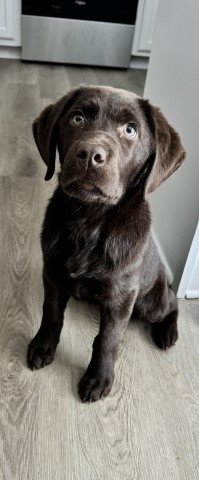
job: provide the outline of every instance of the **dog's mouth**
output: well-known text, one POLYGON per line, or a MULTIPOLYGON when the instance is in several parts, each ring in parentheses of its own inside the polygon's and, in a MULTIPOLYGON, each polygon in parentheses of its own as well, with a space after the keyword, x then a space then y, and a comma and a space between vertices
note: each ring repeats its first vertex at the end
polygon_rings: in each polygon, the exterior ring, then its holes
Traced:
POLYGON ((68 196, 78 198, 81 200, 87 201, 88 202, 97 201, 101 203, 114 203, 118 200, 118 196, 110 196, 101 190, 101 188, 90 182, 82 181, 72 181, 72 182, 66 185, 61 185, 63 190, 68 196))

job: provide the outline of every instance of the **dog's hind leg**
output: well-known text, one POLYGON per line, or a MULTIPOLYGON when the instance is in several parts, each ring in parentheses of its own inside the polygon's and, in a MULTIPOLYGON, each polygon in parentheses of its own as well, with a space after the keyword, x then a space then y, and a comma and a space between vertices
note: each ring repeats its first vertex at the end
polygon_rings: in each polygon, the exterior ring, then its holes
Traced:
POLYGON ((177 320, 178 312, 177 300, 174 293, 168 285, 167 282, 166 276, 162 271, 152 288, 141 300, 140 298, 136 304, 136 308, 140 316, 152 323, 152 336, 157 346, 162 349, 166 349, 175 344, 178 338, 177 320))
POLYGON ((175 310, 171 312, 160 322, 154 323, 152 327, 152 336, 157 346, 162 349, 166 349, 170 347, 175 344, 178 338, 177 320, 178 312, 179 311, 175 310))

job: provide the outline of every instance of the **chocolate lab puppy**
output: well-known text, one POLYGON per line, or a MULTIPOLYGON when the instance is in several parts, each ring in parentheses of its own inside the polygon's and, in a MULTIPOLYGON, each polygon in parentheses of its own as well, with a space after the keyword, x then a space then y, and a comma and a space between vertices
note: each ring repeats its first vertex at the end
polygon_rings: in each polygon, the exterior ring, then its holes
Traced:
POLYGON ((65 308, 71 295, 97 303, 100 307, 100 323, 99 332, 94 341, 91 361, 79 385, 79 394, 82 401, 95 401, 109 394, 114 380, 114 366, 120 342, 134 309, 136 314, 152 323, 152 335, 159 348, 166 349, 177 341, 177 319, 178 311, 176 297, 168 285, 164 267, 160 260, 151 235, 151 219, 147 195, 155 189, 181 165, 185 155, 179 136, 169 124, 158 108, 131 92, 109 87, 79 86, 53 105, 48 106, 33 123, 33 133, 40 154, 47 167, 45 179, 49 180, 54 175, 56 148, 58 149, 61 168, 58 185, 47 208, 41 236, 44 267, 43 271, 44 293, 43 315, 40 329, 28 347, 28 364, 31 369, 38 369, 52 363, 62 328, 65 308))

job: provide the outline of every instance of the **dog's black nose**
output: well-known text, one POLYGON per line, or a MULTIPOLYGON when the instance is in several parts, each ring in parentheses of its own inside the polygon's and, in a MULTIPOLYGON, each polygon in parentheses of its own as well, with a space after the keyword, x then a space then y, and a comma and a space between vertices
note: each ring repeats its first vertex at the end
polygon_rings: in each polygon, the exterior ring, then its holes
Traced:
POLYGON ((106 155, 107 157, 106 151, 102 146, 94 144, 90 144, 86 143, 85 144, 81 144, 78 149, 77 154, 77 161, 80 166, 86 169, 90 166, 94 167, 95 168, 100 167, 104 165, 106 161, 106 155))

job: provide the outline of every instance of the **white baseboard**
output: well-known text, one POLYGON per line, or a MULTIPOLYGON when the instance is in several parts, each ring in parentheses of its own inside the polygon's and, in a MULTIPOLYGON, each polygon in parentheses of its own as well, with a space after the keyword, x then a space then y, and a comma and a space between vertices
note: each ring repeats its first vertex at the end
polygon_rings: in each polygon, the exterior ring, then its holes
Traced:
POLYGON ((0 58, 20 59, 21 57, 21 47, 16 47, 4 46, 0 46, 0 58))
POLYGON ((149 59, 148 57, 145 57, 131 56, 129 68, 142 69, 148 69, 149 59))
POLYGON ((199 290, 187 290, 186 293, 186 298, 189 299, 198 299, 199 297, 199 290))
MULTIPOLYGON (((7 58, 20 59, 21 57, 21 47, 1 46, 0 47, 0 58, 7 58)), ((145 57, 131 56, 131 58, 129 68, 142 69, 146 69, 148 68, 149 58, 145 57)))

